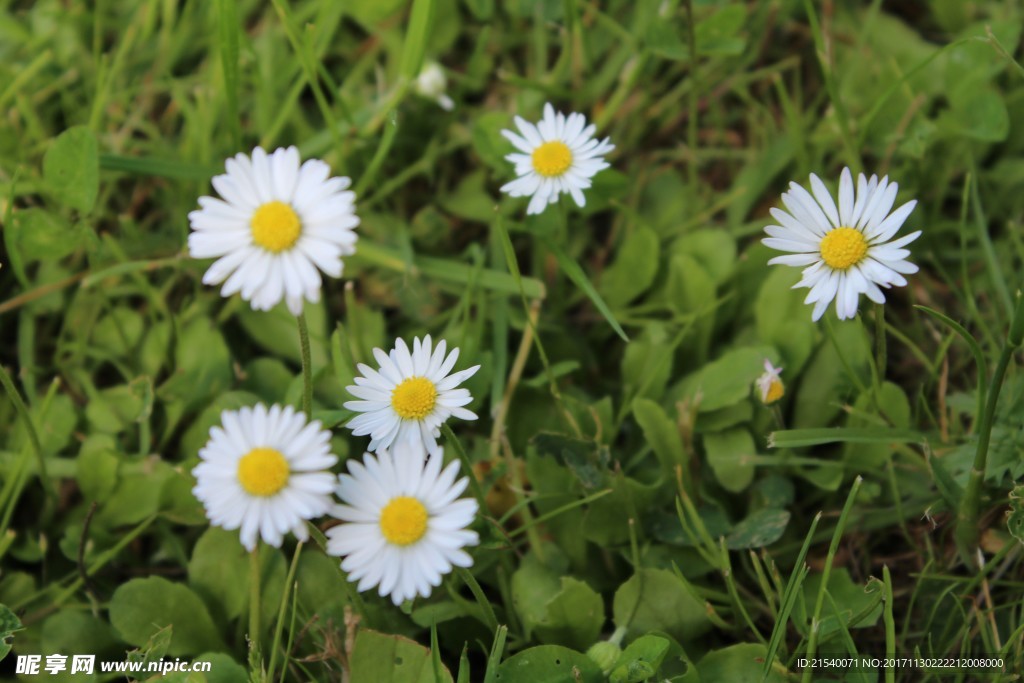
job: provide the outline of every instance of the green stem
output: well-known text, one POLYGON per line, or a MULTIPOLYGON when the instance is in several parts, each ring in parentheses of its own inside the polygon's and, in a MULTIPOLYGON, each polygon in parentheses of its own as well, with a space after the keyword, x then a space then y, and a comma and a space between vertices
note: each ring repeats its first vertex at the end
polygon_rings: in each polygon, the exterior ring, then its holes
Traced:
POLYGON ((260 600, 261 578, 259 555, 259 540, 257 546, 250 552, 250 593, 249 616, 249 630, 250 652, 258 652, 260 623, 260 600))
POLYGON ((303 386, 302 409, 308 419, 312 419, 312 379, 311 356, 309 336, 308 328, 304 312, 302 312, 297 317, 301 351, 303 382, 303 386))
MULTIPOLYGON (((805 657, 812 661, 816 651, 821 623, 821 614, 829 582, 832 567, 843 533, 849 513, 853 505, 862 482, 862 477, 858 476, 854 482, 838 521, 827 555, 815 604, 805 657)), ((802 683, 810 683, 815 668, 807 665, 802 672, 802 683)))
POLYGON ((46 464, 38 434, 25 403, 6 370, 3 366, 0 366, 0 382, 3 386, 24 425, 33 451, 38 462, 39 474, 44 486, 44 490, 48 495, 52 495, 49 483, 46 464))
MULTIPOLYGON (((699 88, 695 84, 689 88, 688 99, 688 142, 690 159, 688 165, 688 173, 691 190, 695 195, 698 182, 698 159, 697 155, 698 139, 698 106, 699 88)), ((685 0, 685 7, 687 19, 690 79, 695 82, 697 78, 697 46, 695 34, 695 24, 692 0, 685 0)))
POLYGON ((885 380, 887 361, 887 349, 885 319, 885 310, 883 304, 875 304, 874 310, 875 316, 875 354, 879 388, 885 380))
POLYGON ((444 423, 441 428, 446 440, 452 444, 457 456, 461 462, 463 469, 469 480, 469 487, 477 501, 479 506, 479 513, 483 514, 487 511, 487 507, 484 493, 480 484, 473 472, 472 466, 466 453, 460 442, 448 424, 444 423))
MULTIPOLYGON (((890 572, 887 565, 883 565, 883 576, 884 598, 885 602, 884 609, 884 619, 886 646, 885 656, 887 660, 894 659, 896 650, 895 627, 895 622, 893 612, 893 590, 890 572)), ((885 672, 885 683, 895 683, 895 671, 894 667, 886 667, 885 672)))
MULTIPOLYGON (((273 681, 274 674, 280 649, 280 644, 289 597, 289 590, 293 584, 300 555, 304 544, 300 541, 296 546, 291 564, 285 581, 271 648, 271 656, 268 671, 265 680, 273 681)), ((287 661, 283 666, 287 668, 287 661)))

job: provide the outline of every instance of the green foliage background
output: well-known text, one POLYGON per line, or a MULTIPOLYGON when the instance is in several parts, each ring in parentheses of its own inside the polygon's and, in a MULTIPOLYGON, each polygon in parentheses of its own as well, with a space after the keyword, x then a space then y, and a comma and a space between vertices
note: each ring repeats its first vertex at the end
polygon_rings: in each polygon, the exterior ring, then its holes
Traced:
MULTIPOLYGON (((356 599, 316 543, 261 555, 263 656, 290 680, 588 682, 797 680, 807 651, 914 656, 1002 655, 1008 677, 1022 666, 1020 493, 1009 494, 1024 470, 1020 413, 1024 381, 1011 369, 996 416, 980 520, 982 566, 956 555, 952 517, 973 460, 980 399, 975 358, 954 331, 911 305, 938 309, 974 334, 982 358, 994 359, 1008 326, 1022 259, 1024 72, 1018 62, 1023 9, 1013 0, 908 2, 665 0, 356 0, 0 2, 0 264, 0 359, 25 403, 0 401, 0 605, 0 630, 16 653, 95 653, 102 659, 209 658, 211 682, 265 678, 246 646, 250 566, 236 534, 208 528, 189 473, 221 410, 262 402, 299 403, 302 389, 295 322, 284 308, 263 314, 200 284, 206 264, 186 258, 187 214, 234 152, 292 144, 355 180, 360 239, 342 280, 327 282, 321 305, 309 306, 316 416, 333 429, 338 457, 358 457, 367 443, 345 431, 344 388, 374 348, 427 333, 462 348, 460 364, 483 366, 468 383, 480 422, 452 424, 491 497, 470 582, 461 573, 404 612, 370 593, 356 599), (911 250, 922 271, 888 296, 884 320, 864 302, 857 320, 811 322, 795 269, 765 266, 772 253, 758 241, 782 190, 814 171, 833 184, 842 166, 891 176, 918 206, 904 230, 924 230, 911 250), (535 121, 544 102, 585 114, 617 145, 580 211, 566 201, 535 218, 496 189, 513 176, 501 130, 518 114, 535 121), (444 65, 455 110, 447 113, 411 87, 426 57, 444 65), (750 390, 766 356, 785 368, 786 395, 776 416, 750 390), (591 658, 582 653, 609 637, 625 648, 591 658), (887 357, 874 348, 879 323, 888 337, 887 357)), ((852 672, 845 680, 977 680, 963 670, 852 672)))

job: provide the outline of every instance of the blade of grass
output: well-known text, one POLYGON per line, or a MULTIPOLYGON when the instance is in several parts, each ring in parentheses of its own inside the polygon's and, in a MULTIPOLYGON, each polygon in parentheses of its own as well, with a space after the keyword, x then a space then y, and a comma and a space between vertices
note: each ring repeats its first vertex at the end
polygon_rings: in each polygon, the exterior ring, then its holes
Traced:
MULTIPOLYGON (((357 248, 357 254, 351 257, 352 261, 372 264, 404 273, 422 274, 443 282, 459 285, 466 285, 476 277, 476 268, 453 260, 421 256, 415 257, 409 264, 397 250, 361 240, 357 248)), ((484 288, 511 295, 521 293, 516 279, 508 273, 483 268, 478 275, 478 284, 484 288)), ((527 277, 521 279, 522 287, 528 297, 535 299, 543 299, 546 295, 544 284, 539 280, 527 277)))
POLYGON ((235 150, 240 150, 242 146, 242 133, 239 108, 239 24, 237 0, 216 0, 218 32, 218 41, 225 87, 225 94, 227 105, 228 127, 231 132, 235 150))
POLYGON ((815 428, 783 430, 769 433, 768 448, 793 448, 842 442, 847 443, 918 443, 926 440, 925 434, 916 430, 874 427, 865 427, 861 428, 815 428))
MULTIPOLYGON (((849 514, 860 488, 863 478, 859 475, 854 481, 841 513, 831 541, 822 572, 822 576, 812 616, 810 633, 804 656, 809 660, 813 660, 816 651, 821 623, 821 614, 833 564, 849 514)), ((802 683, 811 683, 814 668, 809 666, 804 668, 801 678, 802 683)))
POLYGON ((629 338, 621 327, 610 309, 593 286, 580 266, 559 246, 553 242, 547 240, 546 247, 555 257, 563 272, 583 291, 609 323, 614 330, 624 341, 629 342, 629 338))
POLYGON ((779 616, 775 623, 769 642, 762 673, 762 681, 766 680, 771 671, 777 654, 784 642, 790 613, 795 605, 801 586, 809 571, 805 563, 807 553, 822 515, 820 511, 815 516, 807 533, 785 588, 780 598, 781 604, 779 616))

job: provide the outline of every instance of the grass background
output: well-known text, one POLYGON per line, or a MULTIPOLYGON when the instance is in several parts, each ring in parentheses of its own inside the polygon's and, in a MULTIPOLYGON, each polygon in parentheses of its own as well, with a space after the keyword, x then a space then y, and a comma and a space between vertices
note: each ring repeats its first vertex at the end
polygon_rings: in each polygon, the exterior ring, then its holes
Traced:
MULTIPOLYGON (((427 681, 446 665, 458 680, 519 681, 605 680, 580 653, 602 638, 633 644, 611 680, 734 681, 801 679, 795 660, 809 651, 935 656, 1002 654, 1011 673, 1022 663, 1021 545, 1005 522, 1021 474, 1024 382, 1012 368, 997 412, 979 522, 982 566, 955 553, 953 514, 974 454, 983 370, 956 332, 911 305, 937 309, 968 329, 991 365, 1006 335, 1022 258, 1024 72, 1018 63, 1022 7, 1015 0, 902 2, 477 0, 42 2, 0 2, 0 217, 0 364, 9 369, 34 429, 27 429, 13 401, 0 402, 0 600, 25 627, 13 637, 14 653, 96 653, 110 658, 214 655, 213 681, 246 679, 247 561, 234 535, 208 530, 188 473, 221 410, 257 402, 299 402, 302 389, 295 323, 283 309, 262 315, 201 285, 204 264, 186 258, 187 217, 229 154, 291 144, 355 179, 361 238, 341 280, 326 283, 323 304, 310 307, 316 416, 334 428, 338 456, 357 456, 366 445, 343 429, 345 386, 372 348, 428 332, 462 348, 461 363, 483 365, 469 384, 480 422, 452 424, 491 498, 473 571, 483 602, 460 575, 405 613, 372 596, 354 598, 316 544, 263 555, 265 657, 292 680, 427 681), (772 253, 757 241, 781 190, 815 171, 833 185, 841 167, 891 176, 919 204, 904 230, 922 229, 911 257, 923 270, 888 298, 885 363, 873 348, 879 317, 865 306, 856 321, 811 323, 792 269, 765 266, 772 253), (581 211, 564 203, 535 218, 496 190, 513 175, 501 131, 516 113, 535 121, 544 102, 585 114, 617 145, 581 211), (785 367, 781 420, 788 429, 842 428, 842 432, 779 432, 778 417, 755 401, 750 388, 766 355, 785 367), (425 57, 444 65, 455 110, 446 112, 411 87, 425 57)), ((849 680, 977 680, 970 671, 909 669, 851 674, 849 680)))

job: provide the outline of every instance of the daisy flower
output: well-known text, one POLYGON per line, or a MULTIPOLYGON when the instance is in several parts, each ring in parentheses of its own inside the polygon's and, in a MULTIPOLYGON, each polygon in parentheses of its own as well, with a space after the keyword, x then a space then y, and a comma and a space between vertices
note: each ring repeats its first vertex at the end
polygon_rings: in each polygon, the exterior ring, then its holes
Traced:
POLYGON ((224 411, 221 415, 222 426, 211 428, 209 441, 199 452, 201 463, 191 471, 198 482, 192 492, 202 503, 212 524, 228 530, 241 529, 241 542, 250 551, 254 549, 259 536, 271 546, 280 547, 284 533, 291 531, 300 541, 308 538, 305 521, 323 515, 331 509, 335 477, 328 469, 336 463, 336 458, 330 451, 330 435, 317 420, 307 424, 306 416, 292 408, 275 405, 269 409, 261 404, 236 411, 224 411))
POLYGON ((761 400, 765 405, 769 405, 778 401, 784 396, 785 390, 784 384, 781 380, 780 375, 783 368, 775 368, 769 360, 765 359, 764 364, 765 372, 755 380, 755 385, 759 391, 761 400))
POLYGON ((424 339, 414 338, 412 352, 401 338, 397 340, 395 348, 387 355, 380 348, 372 351, 380 367, 375 371, 364 364, 357 365, 362 376, 354 378, 356 385, 347 387, 348 392, 360 400, 344 402, 344 408, 362 413, 347 423, 355 436, 371 435, 370 452, 390 448, 394 442, 402 442, 420 447, 435 457, 441 450, 436 441, 440 434, 440 427, 451 415, 466 420, 477 420, 476 414, 462 407, 471 402, 472 396, 466 388, 455 388, 478 371, 479 365, 448 375, 458 359, 459 351, 457 347, 446 357, 446 342, 442 339, 432 352, 431 336, 427 335, 424 339))
POLYGON ((517 179, 504 185, 500 190, 514 197, 532 196, 526 214, 539 214, 551 203, 555 203, 561 193, 569 193, 580 208, 586 204, 582 190, 591 187, 591 178, 598 172, 609 167, 602 157, 615 148, 606 137, 602 142, 593 137, 596 128, 594 124, 586 126, 586 116, 574 112, 567 117, 561 113, 556 114, 550 102, 544 107, 544 119, 534 126, 517 115, 514 120, 521 134, 508 130, 500 131, 519 151, 508 155, 506 159, 514 163, 517 179))
POLYGON ((447 84, 447 79, 444 71, 437 62, 429 62, 423 68, 414 83, 414 89, 421 97, 435 101, 444 111, 453 111, 455 102, 446 94, 447 84))
POLYGON ((886 301, 880 287, 906 286, 904 275, 918 272, 918 267, 905 259, 911 252, 903 248, 922 233, 917 231, 890 242, 916 205, 916 200, 908 201, 890 214, 898 189, 897 183, 873 175, 868 180, 862 173, 858 177, 856 194, 850 170, 846 167, 841 173, 837 206, 823 182, 814 174, 809 175, 813 195, 795 182, 790 184, 790 191, 781 195, 788 212, 772 207, 771 214, 780 223, 764 228, 770 237, 761 240, 767 247, 792 253, 772 258, 768 263, 805 267, 801 281, 794 286, 811 288, 804 303, 815 304, 812 319, 818 321, 834 298, 839 320, 856 316, 859 294, 865 294, 871 301, 881 304, 886 301))
POLYGON ((330 168, 325 162, 311 158, 302 164, 296 147, 280 148, 269 155, 258 146, 250 157, 240 154, 226 161, 226 174, 212 178, 213 186, 223 199, 202 196, 198 201, 201 209, 188 213, 193 231, 187 241, 192 258, 217 258, 203 277, 204 285, 224 284, 221 292, 226 298, 237 292, 257 310, 269 310, 283 299, 293 314, 301 314, 304 299, 314 303, 320 299, 321 273, 340 278, 343 270, 342 256, 354 254, 357 237, 353 229, 361 222, 354 212, 354 193, 347 190, 351 182, 347 177, 330 177, 330 168))
POLYGON ((453 567, 470 567, 473 559, 461 548, 479 543, 478 533, 464 529, 474 520, 479 507, 474 499, 457 499, 469 483, 467 477, 454 481, 460 465, 455 460, 441 471, 442 455, 440 450, 424 464, 421 450, 399 446, 392 454, 383 449, 375 456, 365 453, 363 463, 348 460, 348 474, 340 474, 336 494, 345 504, 336 507, 334 514, 345 523, 327 530, 327 553, 344 557, 341 566, 361 592, 377 586, 380 596, 389 596, 396 605, 420 595, 426 598, 453 567))

